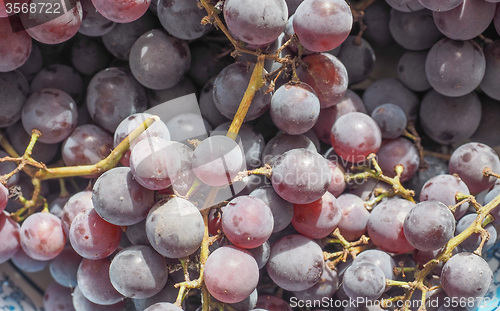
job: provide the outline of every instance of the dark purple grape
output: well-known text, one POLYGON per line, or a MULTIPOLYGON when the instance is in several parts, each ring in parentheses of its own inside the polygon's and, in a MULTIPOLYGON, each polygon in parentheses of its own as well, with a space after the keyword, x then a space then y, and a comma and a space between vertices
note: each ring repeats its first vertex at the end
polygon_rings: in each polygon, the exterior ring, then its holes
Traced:
POLYGON ((210 24, 203 25, 201 22, 206 15, 205 9, 199 8, 197 0, 159 0, 157 6, 158 17, 163 26, 169 34, 180 39, 187 40, 193 40, 201 37, 212 29, 210 24))
POLYGON ((62 286, 54 282, 52 282, 45 290, 43 298, 43 305, 45 310, 70 311, 74 311, 71 292, 71 289, 62 286))
MULTIPOLYGON (((214 77, 225 67, 231 62, 232 58, 223 54, 225 47, 213 42, 203 42, 201 43, 195 43, 190 45, 191 53, 191 66, 188 73, 193 82, 200 86, 206 84, 210 78, 214 77)), ((201 104, 201 98, 200 100, 200 106, 201 104)))
POLYGON ((492 172, 496 173, 500 172, 500 161, 495 151, 488 146, 480 143, 470 142, 459 147, 453 152, 449 161, 449 174, 457 174, 466 184, 472 194, 476 194, 487 189, 495 183, 496 178, 491 176, 484 176, 483 172, 487 168, 491 169, 492 172))
POLYGON ((323 254, 320 246, 310 239, 301 235, 295 234, 283 237, 272 245, 271 250, 271 255, 267 264, 267 271, 272 280, 280 287, 286 290, 293 291, 301 291, 309 289, 319 281, 323 272, 324 266, 323 254), (289 256, 292 251, 295 256, 289 256))
POLYGON ((93 4, 91 0, 80 0, 82 8, 83 15, 82 22, 78 31, 82 34, 87 36, 96 37, 104 35, 110 32, 116 24, 114 22, 107 19, 99 13, 93 4))
POLYGON ((389 28, 389 24, 391 7, 384 1, 376 1, 365 10, 363 19, 366 26, 367 26, 363 34, 363 35, 371 44, 375 46, 382 47, 386 46, 393 42, 393 39, 389 28))
POLYGON ((461 4, 465 0, 443 0, 439 1, 429 0, 418 0, 423 6, 430 10, 439 12, 442 11, 442 12, 450 10, 456 7, 461 4))
POLYGON ((109 20, 119 23, 127 23, 132 22, 138 19, 146 12, 149 7, 151 0, 136 0, 116 1, 96 0, 92 0, 93 4, 99 13, 109 20))
POLYGON ((418 1, 420 0, 386 0, 387 4, 388 4, 393 8, 396 10, 403 12, 415 12, 423 9, 425 7, 418 1))
POLYGON ((84 75, 92 75, 106 68, 109 64, 111 60, 111 55, 102 44, 101 42, 84 36, 78 36, 72 44, 71 55, 71 61, 74 68, 84 75))
POLYGON ((426 91, 431 88, 425 72, 425 63, 428 51, 406 51, 401 57, 398 63, 398 76, 401 81, 405 86, 414 91, 420 92, 421 91, 426 91))
POLYGON ((385 276, 382 270, 377 266, 369 262, 362 262, 358 263, 354 263, 347 269, 343 275, 343 288, 347 296, 355 300, 360 298, 364 300, 374 300, 379 298, 385 290, 385 276))
POLYGON ((351 31, 353 19, 351 11, 346 2, 341 0, 305 0, 297 8, 294 16, 293 27, 302 45, 309 50, 316 52, 325 52, 333 49, 339 46, 347 37, 351 31))
POLYGON ((365 39, 354 36, 348 36, 341 46, 337 57, 344 65, 347 71, 350 85, 362 82, 370 75, 375 65, 376 56, 374 51, 370 44, 365 39))
POLYGON ((250 3, 243 0, 227 0, 224 5, 223 14, 229 30, 234 37, 247 43, 254 45, 266 45, 277 39, 285 27, 287 20, 287 6, 285 0, 255 0, 250 3))
MULTIPOLYGON (((190 78, 184 77, 183 79, 172 87, 160 90, 151 90, 148 92, 150 105, 152 107, 162 104, 168 101, 173 100, 186 95, 193 94, 197 92, 196 88, 190 78)), ((210 92, 210 98, 212 95, 210 92)))
POLYGON ((15 123, 21 119, 21 114, 22 108, 30 92, 28 82, 22 73, 18 71, 11 71, 9 72, 0 72, 0 111, 2 111, 0 118, 0 128, 7 127, 15 123))
POLYGON ((397 43, 406 49, 418 51, 419 50, 425 50, 431 48, 443 35, 436 26, 432 17, 432 12, 426 9, 421 10, 414 12, 402 12, 394 9, 391 10, 389 26, 390 32, 397 43))
MULTIPOLYGON (((470 237, 460 244, 460 248, 467 252, 475 252, 480 245, 482 239, 479 233, 473 233, 470 237)), ((497 239, 497 231, 493 224, 488 224, 483 228, 488 232, 489 236, 488 240, 484 243, 482 250, 483 253, 487 251, 493 247, 497 239)), ((456 230, 455 235, 459 234, 466 230, 477 218, 477 214, 469 214, 462 217, 458 222, 456 226, 456 230)))
POLYGON ((396 268, 396 263, 392 257, 387 253, 377 249, 369 249, 358 254, 354 260, 352 264, 357 264, 363 262, 368 262, 373 264, 381 269, 384 274, 386 279, 393 280, 395 278, 394 271, 395 266, 396 268))
POLYGON ((164 302, 159 302, 145 309, 144 311, 182 311, 183 309, 172 303, 164 302))
POLYGON ((377 107, 372 113, 371 116, 377 123, 381 130, 382 138, 386 139, 395 138, 401 135, 405 130, 407 125, 407 121, 406 116, 403 110, 399 106, 392 104, 388 103, 377 107))
POLYGON ((94 303, 102 305, 112 305, 124 299, 124 298, 113 286, 110 280, 109 272, 110 266, 110 261, 106 258, 98 260, 85 259, 82 259, 77 271, 77 275, 78 287, 83 295, 89 300, 94 303))
POLYGON ((418 250, 429 251, 437 250, 441 248, 454 236, 455 228, 455 218, 449 208, 444 204, 438 201, 425 201, 419 203, 408 212, 404 221, 404 235, 409 243, 418 250))
POLYGON ((25 30, 18 31, 14 32, 9 18, 3 17, 0 20, 0 72, 8 72, 16 69, 23 65, 27 60, 29 58, 32 47, 32 39, 25 30))
POLYGON ((326 159, 317 153, 306 149, 303 148, 299 149, 293 149, 283 154, 274 162, 273 167, 271 180, 274 190, 284 199, 295 204, 305 204, 313 202, 321 198, 325 193, 331 180, 331 173, 326 159))
POLYGON ((450 97, 442 95, 434 90, 430 90, 424 97, 421 104, 419 113, 420 119, 420 124, 427 135, 433 140, 439 143, 446 144, 456 143, 468 138, 475 132, 479 125, 481 120, 481 102, 475 92, 469 93, 463 96, 457 97, 450 97))
POLYGON ((304 148, 313 151, 317 151, 317 150, 313 143, 309 138, 304 135, 289 135, 281 132, 267 142, 262 153, 262 164, 268 164, 273 165, 276 159, 284 153, 293 149, 304 148))
MULTIPOLYGON (((214 82, 213 97, 215 105, 222 115, 230 119, 233 119, 236 113, 240 103, 246 90, 255 65, 253 64, 248 65, 245 63, 237 62, 226 67, 218 74, 214 82)), ((265 94, 265 87, 256 92, 245 119, 245 121, 253 120, 259 117, 266 112, 269 107, 271 100, 270 94, 265 94)))
POLYGON ((82 79, 76 70, 66 65, 60 64, 53 64, 44 68, 38 72, 31 82, 31 92, 33 93, 46 88, 54 88, 63 91, 72 97, 76 103, 82 99, 84 91, 82 79))
POLYGON ((130 51, 129 61, 131 70, 135 78, 143 85, 149 88, 158 90, 169 88, 178 83, 187 72, 190 66, 191 57, 189 48, 186 42, 169 35, 164 31, 159 29, 155 29, 145 33, 135 42, 130 51), (165 55, 169 56, 165 60, 165 55))
POLYGON ((332 269, 327 265, 325 265, 324 270, 319 281, 312 287, 306 290, 302 291, 294 291, 295 296, 304 301, 318 301, 327 297, 331 297, 337 290, 339 288, 340 278, 336 270, 332 269))
POLYGON ((121 121, 132 114, 145 111, 147 107, 147 95, 144 87, 139 84, 129 72, 121 68, 111 67, 97 73, 90 82, 87 91, 86 104, 92 119, 101 127, 110 132, 114 132, 121 121))
POLYGON ((497 100, 500 100, 500 91, 495 82, 500 78, 500 40, 497 40, 487 45, 484 49, 484 53, 486 62, 485 68, 485 74, 482 80, 480 85, 481 89, 489 96, 497 100))
POLYGON ((252 311, 278 310, 285 311, 292 311, 292 308, 291 308, 289 303, 283 299, 275 296, 269 295, 259 295, 255 309, 252 309, 252 311))
POLYGON ((24 64, 20 67, 17 69, 29 80, 27 81, 31 81, 38 72, 42 69, 44 60, 43 59, 42 52, 39 46, 37 45, 32 45, 31 53, 30 53, 29 57, 24 64))

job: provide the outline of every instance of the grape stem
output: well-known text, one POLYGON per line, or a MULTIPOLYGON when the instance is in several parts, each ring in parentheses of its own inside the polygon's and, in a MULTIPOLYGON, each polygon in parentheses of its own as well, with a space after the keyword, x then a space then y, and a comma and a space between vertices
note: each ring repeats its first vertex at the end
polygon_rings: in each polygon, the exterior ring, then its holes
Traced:
POLYGON ((398 195, 405 199, 415 203, 413 198, 415 194, 413 190, 410 190, 403 187, 400 180, 400 177, 404 169, 402 165, 397 165, 395 168, 396 176, 392 178, 384 175, 376 159, 376 155, 372 153, 367 158, 371 163, 373 168, 363 167, 355 167, 364 170, 364 172, 353 174, 346 174, 345 177, 346 183, 356 179, 366 179, 371 178, 379 180, 391 185, 393 189, 392 190, 396 196, 398 195))
POLYGON ((425 161, 424 156, 424 150, 421 144, 421 139, 416 129, 413 121, 409 121, 407 127, 403 133, 403 136, 408 138, 413 141, 419 153, 420 161, 419 168, 424 169, 428 168, 428 163, 425 161))

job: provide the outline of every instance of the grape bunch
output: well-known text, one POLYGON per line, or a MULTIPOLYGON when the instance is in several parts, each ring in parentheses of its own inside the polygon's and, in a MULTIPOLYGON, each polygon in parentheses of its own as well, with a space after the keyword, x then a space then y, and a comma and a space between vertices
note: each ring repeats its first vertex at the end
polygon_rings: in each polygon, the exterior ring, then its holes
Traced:
MULTIPOLYGON (((500 211, 500 0, 75 0, 0 0, 0 264, 15 266, 19 272, 36 278, 41 270, 50 276, 43 298, 44 311, 167 311, 396 310, 479 310, 500 308, 497 296, 500 211)), ((16 309, 0 290, 0 309, 16 309)))

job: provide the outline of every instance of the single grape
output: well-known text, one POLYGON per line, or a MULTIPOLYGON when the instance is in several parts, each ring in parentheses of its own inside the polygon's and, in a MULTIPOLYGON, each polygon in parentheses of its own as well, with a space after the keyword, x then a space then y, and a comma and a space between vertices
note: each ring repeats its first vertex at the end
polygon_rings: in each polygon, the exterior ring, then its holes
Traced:
POLYGON ((157 89, 155 90, 170 88, 179 82, 187 72, 190 66, 190 61, 191 57, 189 48, 186 42, 169 35, 164 31, 159 29, 155 29, 145 33, 135 42, 130 51, 129 61, 131 70, 135 78, 143 85, 151 89, 157 89), (166 54, 170 56, 165 60, 166 54))
POLYGON ((385 276, 382 270, 377 266, 369 262, 361 262, 359 263, 354 263, 347 269, 343 275, 343 288, 348 297, 354 299, 373 300, 377 299, 381 296, 385 289, 385 276))
POLYGON ((302 45, 309 50, 316 52, 325 52, 333 49, 339 46, 346 39, 350 32, 352 27, 353 19, 351 11, 346 2, 342 0, 305 0, 297 8, 294 16, 293 27, 302 45))
POLYGON ((362 38, 359 38, 351 35, 345 40, 340 47, 340 50, 337 57, 344 65, 347 71, 350 85, 356 84, 365 81, 371 73, 374 68, 376 58, 375 53, 369 42, 362 38))
POLYGON ((386 3, 390 5, 392 8, 402 12, 415 12, 423 9, 425 7, 417 0, 386 0, 386 3))
POLYGON ((49 264, 49 260, 37 260, 32 258, 26 254, 21 247, 14 255, 11 259, 12 263, 18 268, 22 271, 31 273, 35 272, 39 272, 45 269, 45 267, 49 264))
POLYGON ((327 265, 325 265, 324 270, 319 281, 312 287, 306 290, 302 291, 294 291, 295 296, 304 301, 318 301, 326 297, 331 297, 337 290, 339 288, 340 278, 337 271, 331 268, 327 265))
POLYGON ((399 106, 392 104, 388 103, 377 107, 371 114, 372 119, 377 123, 381 131, 382 138, 387 139, 399 137, 403 133, 406 128, 407 124, 406 114, 404 112, 399 106))
POLYGON ((337 154, 344 160, 355 163, 363 161, 370 153, 375 153, 380 149, 382 139, 380 129, 375 121, 367 115, 359 112, 352 112, 339 117, 334 123, 330 133, 332 146, 337 154))
POLYGON ((370 214, 364 205, 364 201, 359 197, 355 195, 346 193, 337 197, 337 203, 339 207, 341 218, 338 227, 343 237, 349 241, 353 241, 360 238, 366 232, 367 224, 370 214))
POLYGON ((77 277, 78 287, 82 294, 89 300, 94 303, 102 305, 112 305, 124 299, 124 297, 115 289, 111 283, 109 273, 110 265, 110 261, 106 258, 98 260, 92 260, 84 258, 79 265, 77 272, 77 277))
POLYGON ((489 96, 497 100, 500 100, 500 90, 496 86, 495 82, 500 78, 500 40, 497 40, 487 45, 484 49, 484 52, 486 64, 485 74, 482 80, 480 85, 481 89, 489 96))
POLYGON ((8 202, 9 192, 8 188, 6 187, 2 184, 0 184, 0 213, 2 213, 7 205, 8 202))
POLYGON ((177 141, 189 144, 186 140, 193 139, 204 140, 207 136, 207 130, 205 126, 203 118, 197 113, 190 113, 183 113, 179 114, 168 120, 166 124, 169 130, 171 135, 171 139, 177 141))
POLYGON ((66 237, 64 233, 60 219, 56 216, 52 214, 44 212, 40 212, 29 215, 22 224, 20 230, 20 242, 23 249, 27 255, 36 260, 49 260, 55 258, 63 249, 66 242, 66 237))
POLYGON ((403 137, 383 141, 380 148, 377 153, 378 162, 385 175, 392 177, 396 177, 395 167, 398 165, 402 165, 404 170, 401 175, 400 180, 404 182, 410 180, 415 175, 419 168, 420 160, 419 152, 416 146, 410 141, 403 137))
MULTIPOLYGON (((226 117, 222 115, 216 107, 213 95, 213 89, 214 85, 215 77, 208 79, 201 90, 199 101, 199 106, 202 117, 205 119, 215 128, 229 120, 226 117)), ((195 62, 196 56, 195 52, 198 50, 194 49, 192 51, 192 64, 191 68, 196 65, 195 62)), ((219 69, 217 73, 221 71, 219 69)), ((191 72, 189 76, 192 76, 191 72)), ((199 75, 199 73, 196 74, 199 75)))
POLYGON ((29 95, 29 86, 28 82, 24 76, 20 71, 12 71, 10 72, 0 72, 0 109, 3 113, 0 117, 0 128, 8 127, 20 120, 21 116, 22 107, 29 95))
POLYGON ((72 299, 72 295, 71 289, 62 286, 54 282, 52 282, 45 290, 43 298, 43 306, 45 310, 70 311, 74 311, 72 299))
POLYGON ((25 130, 30 136, 33 129, 39 130, 42 134, 39 139, 40 142, 51 144, 60 142, 67 138, 75 128, 77 124, 78 114, 75 101, 66 93, 57 89, 47 88, 36 92, 31 95, 23 106, 22 113, 22 122, 25 130))
POLYGON ((430 49, 443 35, 436 26, 432 17, 432 12, 426 9, 421 10, 414 12, 402 12, 392 8, 390 16, 389 28, 392 35, 396 42, 407 50, 413 50, 415 51, 430 49))
POLYGON ((97 11, 101 14, 107 19, 119 23, 127 23, 132 22, 140 18, 147 10, 150 4, 151 0, 135 0, 117 1, 119 2, 112 1, 112 2, 104 0, 92 0, 92 2, 97 11))
POLYGON ((301 148, 302 149, 293 149, 283 154, 274 162, 271 179, 272 185, 275 191, 285 200, 295 204, 305 204, 313 202, 321 198, 326 191, 331 180, 331 174, 327 160, 317 153, 309 150, 301 148))
POLYGON ((64 7, 60 1, 56 0, 29 0, 30 8, 38 8, 46 6, 54 9, 38 10, 22 10, 19 15, 24 28, 29 35, 34 39, 45 44, 58 44, 66 41, 72 38, 78 31, 82 22, 82 7, 80 1, 73 2, 71 6, 64 7))
POLYGON ((307 136, 303 135, 291 135, 280 132, 275 136, 267 142, 262 153, 262 164, 266 164, 273 165, 273 164, 277 158, 286 152, 295 149, 304 148, 316 152, 317 150, 314 144, 307 136))
POLYGON ((401 57, 398 63, 397 72, 399 78, 404 85, 410 89, 418 92, 422 91, 426 91, 431 88, 431 86, 427 78, 425 71, 425 62, 427 57, 428 51, 406 51, 401 57))
POLYGON ((243 155, 240 148, 234 140, 226 136, 216 135, 205 139, 197 146, 194 152, 192 164, 195 175, 204 183, 211 186, 219 186, 228 185, 236 176, 239 172, 243 170, 244 162, 243 155))
POLYGON ((320 111, 320 103, 312 88, 308 84, 302 83, 294 85, 288 83, 278 88, 273 95, 271 100, 270 113, 274 123, 279 129, 288 134, 293 135, 303 134, 312 128, 318 119, 320 111))
POLYGON ((330 169, 332 177, 330 184, 327 190, 336 197, 340 196, 344 191, 346 188, 345 174, 343 169, 342 166, 334 161, 327 159, 328 164, 330 167, 330 169))
POLYGON ((112 305, 102 305, 96 304, 87 299, 82 293, 78 286, 74 290, 72 295, 73 297, 73 305, 76 311, 123 311, 125 306, 123 300, 117 303, 112 305))
POLYGON ((462 252, 451 257, 444 265, 441 275, 441 282, 444 290, 448 296, 452 298, 465 299, 472 298, 476 299, 484 296, 488 290, 492 281, 492 272, 486 261, 481 257, 472 253, 462 252))
POLYGON ((110 32, 114 28, 116 24, 103 16, 98 12, 91 0, 80 0, 82 8, 83 15, 82 22, 78 31, 82 34, 93 37, 98 37, 106 34, 110 32))
MULTIPOLYGON (((326 108, 335 105, 338 98, 346 92, 348 85, 348 73, 345 67, 339 59, 331 54, 327 53, 320 53, 318 54, 314 54, 304 57, 302 60, 307 67, 303 66, 299 66, 297 69, 297 74, 301 81, 312 87, 320 101, 321 108, 326 108)), ((311 0, 312 2, 323 0, 311 0)))
POLYGON ((154 192, 141 186, 134 177, 130 169, 125 167, 117 167, 106 172, 98 178, 94 185, 92 192, 92 199, 93 205, 97 213, 106 221, 116 225, 122 226, 131 225, 139 222, 146 218, 146 216, 154 203, 154 192), (120 201, 120 205, 115 203, 120 201))
POLYGON ((274 218, 270 208, 264 202, 257 198, 248 196, 240 196, 230 201, 222 210, 222 217, 221 221, 224 234, 233 244, 241 248, 255 248, 263 244, 270 236, 273 231, 274 218))
POLYGON ((325 237, 332 233, 337 228, 342 216, 339 204, 334 196, 330 192, 326 192, 319 200, 306 204, 294 204, 294 212, 292 220, 292 224, 297 231, 305 236, 314 239, 320 239, 325 237))
MULTIPOLYGON (((421 202, 426 201, 439 201, 448 206, 452 206, 456 204, 456 194, 461 193, 466 195, 470 194, 468 187, 459 177, 447 174, 442 174, 430 178, 423 186, 419 198, 421 202)), ((465 202, 458 207, 453 214, 456 220, 460 219, 466 212, 469 207, 469 203, 465 202)))
POLYGON ((0 237, 3 242, 0 247, 0 263, 4 263, 13 257, 20 248, 20 225, 9 217, 5 211, 0 213, 0 237))
POLYGON ((475 194, 487 189, 495 183, 496 178, 489 176, 484 176, 483 171, 488 168, 495 173, 500 172, 500 161, 495 151, 488 146, 480 143, 471 142, 460 146, 453 152, 449 161, 449 174, 457 174, 465 183, 470 190, 471 194, 475 194))
POLYGON ((78 285, 77 280, 77 272, 79 267, 82 260, 82 257, 77 254, 70 246, 66 246, 60 254, 56 257, 50 261, 49 266, 50 273, 53 278, 56 282, 62 286, 72 288, 76 287, 78 285))
POLYGON ((30 53, 28 58, 24 64, 17 69, 18 70, 29 80, 27 81, 31 81, 38 72, 42 69, 44 60, 43 57, 41 49, 38 45, 32 45, 31 53, 30 53))
POLYGON ((395 279, 394 268, 396 267, 396 263, 394 259, 387 253, 383 251, 376 249, 369 249, 358 254, 354 260, 352 264, 356 264, 366 262, 373 264, 381 269, 384 274, 386 279, 390 279, 391 280, 395 279))
MULTIPOLYGON (((215 105, 222 115, 229 119, 233 119, 249 83, 255 65, 240 62, 236 62, 224 68, 217 76, 214 82, 213 93, 213 98, 215 105)), ((265 87, 256 92, 244 121, 254 120, 259 117, 268 110, 271 100, 271 94, 265 94, 265 87)))
POLYGON ((195 252, 200 246, 203 239, 204 231, 204 225, 203 218, 196 206, 187 200, 175 197, 166 202, 160 200, 150 211, 146 220, 146 231, 148 239, 155 250, 164 256, 171 258, 179 258, 188 256, 195 252))
POLYGON ((323 254, 320 246, 310 239, 301 235, 295 234, 283 237, 272 245, 271 250, 271 254, 267 264, 267 271, 272 280, 280 287, 286 290, 293 291, 300 291, 309 289, 319 281, 323 272, 324 266, 323 254), (290 256, 291 251, 294 255, 290 256))
POLYGON ((0 72, 8 72, 16 69, 23 65, 27 60, 29 58, 32 47, 32 40, 30 36, 22 27, 22 25, 11 23, 11 19, 4 17, 0 17, 0 72), (15 26, 19 27, 19 31, 14 31, 15 26))
MULTIPOLYGON (((480 245, 482 239, 479 233, 473 233, 472 235, 460 244, 460 246, 464 251, 469 252, 474 252, 480 245)), ((489 236, 488 240, 484 243, 482 250, 483 254, 486 250, 487 251, 493 247, 496 241, 497 237, 497 231, 493 224, 488 224, 483 228, 488 232, 489 236)), ((461 233, 469 227, 477 218, 477 214, 469 214, 462 217, 457 223, 456 227, 455 236, 461 233)))
POLYGON ((89 165, 95 164, 104 159, 110 154, 113 148, 113 139, 111 135, 97 126, 91 124, 87 124, 76 127, 70 135, 64 142, 62 148, 62 155, 64 163, 68 166, 89 165))
POLYGON ((109 270, 109 274, 111 282, 115 289, 123 295, 131 298, 140 299, 151 297, 161 291, 168 279, 168 271, 167 264, 164 257, 157 253, 151 246, 137 245, 125 248, 116 255, 111 262, 109 270))
POLYGON ((440 1, 428 0, 418 0, 424 7, 428 9, 433 11, 442 12, 450 10, 458 6, 464 2, 464 0, 444 0, 440 1))
POLYGON ((159 0, 157 8, 158 17, 164 28, 172 35, 180 39, 187 40, 193 40, 201 37, 212 29, 210 24, 202 25, 201 20, 206 16, 206 12, 204 9, 197 7, 197 0, 159 0))
POLYGON ((384 1, 377 1, 368 7, 364 12, 364 22, 367 27, 363 35, 372 45, 379 47, 383 47, 387 46, 394 41, 390 32, 389 25, 391 7, 384 1))
POLYGON ((228 29, 234 37, 247 43, 255 45, 266 45, 277 39, 285 27, 287 20, 287 6, 285 0, 255 0, 250 3, 242 0, 229 0, 224 3, 223 13, 228 29))
POLYGON ((408 242, 414 247, 419 250, 428 251, 436 250, 441 248, 454 236, 455 228, 455 218, 449 208, 444 204, 438 201, 425 201, 419 203, 408 212, 404 221, 404 234, 408 242))
POLYGON ((259 269, 261 269, 266 265, 271 253, 271 247, 269 241, 266 241, 260 246, 256 248, 247 249, 254 258, 256 261, 259 269))
POLYGON ((113 253, 118 248, 122 233, 122 231, 120 227, 107 222, 100 217, 94 208, 91 208, 79 213, 74 219, 71 225, 69 233, 69 239, 74 250, 81 256, 88 259, 96 260, 105 258, 113 253))
POLYGON ((479 45, 472 40, 464 41, 460 41, 444 38, 433 45, 427 56, 425 65, 426 75, 430 84, 435 90, 444 95, 454 97, 462 96, 471 92, 478 87, 484 77, 486 65, 484 53, 479 45))
POLYGON ((379 248, 384 251, 401 254, 402 253, 407 253, 415 248, 406 239, 403 227, 405 218, 415 204, 407 200, 398 198, 393 198, 382 202, 375 206, 370 215, 367 225, 367 231, 372 242, 379 248))
POLYGON ((259 295, 255 309, 252 309, 252 311, 278 310, 285 311, 292 311, 292 308, 291 308, 289 303, 283 299, 275 296, 269 295, 259 295))
POLYGON ((108 131, 113 133, 121 121, 132 114, 145 111, 147 106, 147 96, 145 90, 127 70, 115 67, 111 67, 97 73, 91 80, 87 89, 86 103, 90 116, 99 126, 108 131))
POLYGON ((224 246, 217 249, 210 254, 205 264, 205 284, 210 294, 220 301, 226 303, 235 303, 241 301, 251 294, 255 289, 257 285, 259 276, 259 270, 256 262, 249 252, 234 246, 224 246))
POLYGON ((495 4, 490 2, 475 0, 468 0, 461 3, 453 9, 445 11, 433 12, 434 21, 438 29, 449 38, 456 40, 467 40, 472 39, 482 33, 490 24, 493 19, 495 12, 495 4))
POLYGON ((84 75, 91 76, 107 67, 112 57, 111 55, 99 40, 82 36, 78 36, 72 44, 71 55, 71 62, 74 68, 84 75))
POLYGON ((75 102, 79 102, 82 99, 84 91, 83 86, 83 82, 81 77, 76 70, 69 66, 61 64, 53 64, 43 68, 37 73, 31 82, 31 93, 39 91, 45 88, 54 88, 63 91, 70 96, 75 102))

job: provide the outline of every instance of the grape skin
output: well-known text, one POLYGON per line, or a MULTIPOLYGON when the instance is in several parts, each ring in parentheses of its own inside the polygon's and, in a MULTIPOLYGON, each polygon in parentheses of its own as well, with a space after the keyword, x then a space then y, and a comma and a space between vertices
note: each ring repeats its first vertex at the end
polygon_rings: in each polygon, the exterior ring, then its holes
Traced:
POLYGON ((370 44, 364 39, 362 37, 358 44, 358 36, 348 36, 346 40, 341 44, 339 52, 337 56, 339 60, 343 63, 347 71, 350 85, 356 84, 364 81, 371 73, 375 65, 376 54, 370 44))
POLYGON ((250 197, 254 197, 263 201, 266 205, 270 207, 274 219, 273 232, 278 232, 284 229, 291 223, 293 216, 294 209, 292 203, 288 202, 280 197, 274 190, 272 186, 267 185, 258 188, 252 191, 249 195, 250 197))
POLYGON ((441 281, 444 291, 452 298, 460 298, 465 299, 472 298, 476 299, 485 296, 492 281, 493 273, 487 263, 483 258, 472 253, 463 252, 452 256, 444 265, 441 275, 441 281))
POLYGON ((99 305, 92 302, 83 296, 81 291, 78 286, 74 290, 72 294, 73 307, 75 311, 123 311, 125 306, 123 300, 117 303, 112 305, 99 305))
POLYGON ((159 0, 157 7, 158 17, 164 28, 172 35, 180 39, 187 40, 193 40, 201 37, 212 29, 210 24, 203 25, 201 21, 206 15, 205 9, 201 9, 197 6, 198 0, 159 0))
POLYGON ((92 260, 84 258, 82 259, 77 271, 77 277, 78 287, 85 297, 92 302, 101 305, 111 305, 123 300, 124 297, 115 289, 111 283, 109 275, 110 261, 106 258, 98 260, 92 260))
POLYGON ((429 251, 437 250, 441 248, 454 236, 455 228, 455 219, 452 213, 448 207, 439 201, 425 201, 419 203, 409 211, 404 221, 404 235, 409 243, 418 250, 429 251))
POLYGON ((22 223, 20 230, 20 240, 21 246, 27 255, 36 260, 49 260, 55 258, 63 249, 66 242, 66 237, 64 233, 60 219, 53 214, 40 212, 31 215, 22 223))
POLYGON ((267 164, 271 165, 282 155, 286 152, 295 149, 304 148, 315 152, 317 150, 313 143, 307 136, 303 135, 291 135, 281 132, 269 140, 265 146, 261 156, 262 160, 262 164, 267 164))
POLYGON ((387 139, 396 138, 400 136, 405 130, 407 125, 407 121, 406 116, 403 110, 399 106, 392 104, 388 103, 377 107, 372 113, 371 116, 377 123, 379 126, 382 134, 382 138, 387 139))
POLYGON ((110 32, 114 28, 116 24, 112 21, 109 20, 100 14, 94 6, 91 0, 80 0, 82 8, 83 17, 82 22, 78 31, 82 34, 93 37, 98 37, 106 34, 110 32))
POLYGON ((255 260, 248 251, 232 246, 224 246, 217 249, 210 254, 205 264, 205 285, 212 296, 218 300, 225 303, 236 303, 242 301, 254 291, 257 285, 259 276, 259 270, 255 260))
POLYGON ((425 63, 428 51, 406 51, 401 57, 398 63, 398 76, 401 81, 405 86, 414 91, 420 92, 429 90, 431 86, 427 78, 425 71, 425 63))
POLYGON ((84 91, 83 82, 81 77, 75 69, 69 66, 61 64, 53 64, 45 67, 36 74, 31 82, 30 86, 32 94, 45 88, 54 88, 63 91, 72 97, 73 100, 78 103, 82 99, 84 91))
POLYGON ((338 226, 341 234, 346 240, 351 241, 358 239, 366 232, 367 224, 370 214, 364 205, 364 201, 359 197, 353 194, 345 193, 337 197, 337 201, 341 215, 341 219, 338 226))
POLYGON ((60 254, 52 260, 50 261, 49 266, 50 273, 53 278, 56 282, 62 286, 72 288, 76 287, 78 285, 77 280, 77 272, 82 259, 70 246, 66 246, 60 254))
POLYGON ((500 100, 500 90, 496 87, 496 83, 500 78, 500 40, 497 40, 487 45, 484 49, 484 52, 486 64, 485 74, 481 82, 480 87, 488 96, 497 100, 500 100))
POLYGON ((0 212, 0 238, 4 241, 1 245, 0 250, 0 263, 4 263, 13 257, 20 247, 20 225, 9 217, 6 212, 0 212))
POLYGON ((418 0, 423 6, 430 10, 435 11, 447 11, 452 9, 458 6, 464 2, 464 0, 443 0, 439 1, 429 0, 418 0))
POLYGON ((352 27, 353 19, 351 11, 346 2, 341 0, 305 0, 297 8, 294 16, 293 25, 294 30, 303 46, 308 49, 315 52, 325 52, 333 49, 339 46, 346 39, 350 32, 352 27))
POLYGON ((38 272, 44 270, 47 265, 50 262, 47 260, 37 260, 32 258, 26 254, 22 248, 20 248, 14 255, 11 259, 12 262, 16 267, 25 272, 38 272))
MULTIPOLYGON (((479 233, 473 233, 470 237, 460 244, 460 248, 468 252, 474 252, 480 245, 482 239, 479 233)), ((493 224, 488 224, 483 228, 489 233, 489 237, 483 246, 482 251, 483 253, 487 251, 493 247, 497 239, 497 231, 493 224)), ((461 233, 469 227, 477 218, 477 214, 469 214, 462 217, 457 223, 455 235, 457 235, 461 233)))
POLYGON ((420 160, 419 152, 416 146, 410 141, 403 137, 399 137, 391 140, 384 140, 380 148, 377 153, 378 162, 384 174, 390 177, 395 177, 396 175, 395 169, 396 165, 402 165, 404 169, 401 175, 400 180, 403 182, 410 180, 415 175, 419 168, 420 160))
POLYGON ((325 297, 331 297, 337 290, 339 286, 340 280, 339 275, 337 271, 325 265, 321 278, 314 286, 306 290, 302 291, 294 291, 295 296, 304 301, 310 300, 320 300, 325 297))
POLYGON ((373 264, 381 269, 384 274, 386 279, 390 279, 391 280, 395 279, 394 270, 396 263, 392 257, 387 253, 377 249, 369 249, 358 254, 354 260, 352 264, 356 264, 366 262, 373 264))
POLYGON ((65 310, 69 311, 74 310, 73 307, 71 292, 71 289, 62 286, 54 282, 52 282, 45 290, 43 298, 43 306, 45 310, 52 310, 65 311, 65 310))
POLYGON ((271 255, 267 264, 267 271, 272 280, 280 287, 286 290, 293 291, 301 291, 309 289, 319 281, 323 272, 324 267, 323 254, 320 246, 310 239, 301 235, 289 235, 282 238, 273 244, 271 248, 271 255), (294 256, 289 255, 291 250, 293 250, 294 256))
POLYGON ((320 155, 307 149, 293 149, 285 153, 276 160, 273 166, 271 180, 274 190, 284 199, 292 203, 299 204, 305 204, 313 202, 321 198, 326 191, 331 181, 331 173, 327 161, 320 155))
POLYGON ((348 297, 355 299, 362 298, 365 300, 374 300, 379 298, 385 290, 385 275, 379 267, 369 262, 362 262, 360 263, 353 263, 345 272, 343 276, 343 288, 348 297))
POLYGON ((181 311, 184 310, 174 304, 165 302, 159 302, 145 309, 144 311, 181 311))
MULTIPOLYGON (((22 107, 28 97, 30 88, 27 80, 20 71, 5 72, 7 73, 0 72, 0 110, 2 113, 0 116, 0 128, 8 127, 20 120, 21 116, 22 107)), ((0 56, 2 51, 0 47, 0 56)))
POLYGON ((92 197, 92 192, 87 190, 79 192, 72 195, 65 204, 60 217, 61 219, 63 229, 66 235, 68 236, 71 225, 75 218, 79 213, 89 209, 93 208, 92 197))
POLYGON ((136 0, 116 1, 96 0, 92 0, 92 3, 99 13, 109 20, 119 23, 127 23, 132 22, 138 19, 146 12, 149 7, 151 0, 136 0))
POLYGON ((0 18, 0 72, 8 72, 16 69, 22 66, 29 58, 32 47, 32 39, 28 33, 24 29, 14 33, 9 18, 0 18))

